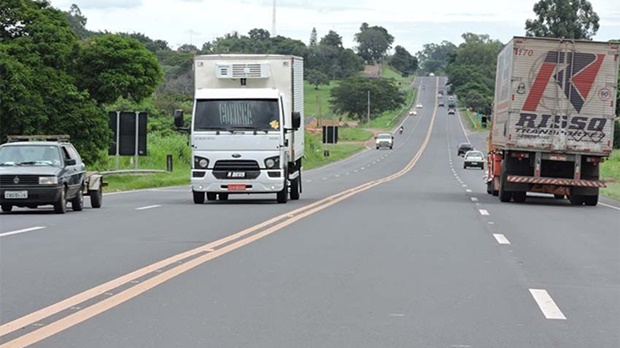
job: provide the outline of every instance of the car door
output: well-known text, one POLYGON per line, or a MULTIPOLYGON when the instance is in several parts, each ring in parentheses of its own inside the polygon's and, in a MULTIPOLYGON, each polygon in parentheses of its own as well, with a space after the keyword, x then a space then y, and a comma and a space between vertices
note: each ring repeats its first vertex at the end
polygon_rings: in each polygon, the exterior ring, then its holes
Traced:
POLYGON ((75 149, 71 144, 64 144, 62 147, 65 160, 70 159, 75 160, 75 164, 65 165, 65 174, 67 177, 68 190, 67 195, 67 199, 74 197, 78 192, 81 189, 84 177, 85 167, 79 155, 75 149))

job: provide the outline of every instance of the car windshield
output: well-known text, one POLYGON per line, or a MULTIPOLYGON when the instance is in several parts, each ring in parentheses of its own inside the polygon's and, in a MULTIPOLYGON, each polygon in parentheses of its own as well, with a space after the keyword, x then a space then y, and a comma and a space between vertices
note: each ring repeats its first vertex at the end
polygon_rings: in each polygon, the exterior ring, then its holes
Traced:
POLYGON ((60 166, 62 162, 59 150, 57 146, 35 145, 11 145, 0 147, 0 166, 60 166))
POLYGON ((391 139, 392 136, 389 134, 379 134, 378 137, 378 139, 391 139))
POLYGON ((466 158, 483 158, 483 154, 480 152, 470 152, 466 154, 466 158))
POLYGON ((196 103, 194 126, 194 131, 221 130, 227 131, 242 130, 248 130, 267 131, 280 129, 278 99, 271 100, 198 100, 196 103))

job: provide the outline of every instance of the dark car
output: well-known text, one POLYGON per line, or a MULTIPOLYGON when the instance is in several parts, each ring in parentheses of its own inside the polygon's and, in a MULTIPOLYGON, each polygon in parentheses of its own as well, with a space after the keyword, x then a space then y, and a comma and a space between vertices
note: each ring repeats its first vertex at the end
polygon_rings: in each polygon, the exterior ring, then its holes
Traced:
POLYGON ((474 150, 474 148, 471 144, 467 143, 461 143, 457 148, 457 155, 459 156, 464 155, 469 151, 474 150))
POLYGON ((14 206, 21 207, 36 208, 42 205, 53 205, 55 213, 66 213, 67 202, 71 202, 72 209, 80 212, 83 208, 83 188, 85 181, 85 166, 75 147, 64 138, 54 141, 13 141, 0 145, 0 204, 2 212, 10 212, 14 206))

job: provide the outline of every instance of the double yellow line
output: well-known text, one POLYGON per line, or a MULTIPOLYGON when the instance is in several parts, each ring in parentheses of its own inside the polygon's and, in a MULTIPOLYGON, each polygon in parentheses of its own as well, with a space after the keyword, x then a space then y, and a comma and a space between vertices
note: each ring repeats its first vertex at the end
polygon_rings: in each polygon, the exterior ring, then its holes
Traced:
MULTIPOLYGON (((155 263, 100 285, 0 326, 0 338, 28 326, 99 296, 108 294, 113 290, 145 276, 157 273, 151 277, 127 289, 61 318, 36 330, 25 334, 0 346, 0 348, 17 347, 26 347, 78 324, 119 305, 155 287, 200 265, 267 236, 304 218, 314 214, 348 198, 377 186, 394 180, 408 173, 418 162, 430 141, 437 111, 436 101, 431 121, 424 140, 420 148, 412 159, 403 169, 387 177, 369 182, 333 195, 316 202, 281 215, 224 238, 155 263), (161 270, 176 263, 181 264, 165 271, 161 270)), ((438 79, 436 79, 436 91, 438 88, 438 79)))

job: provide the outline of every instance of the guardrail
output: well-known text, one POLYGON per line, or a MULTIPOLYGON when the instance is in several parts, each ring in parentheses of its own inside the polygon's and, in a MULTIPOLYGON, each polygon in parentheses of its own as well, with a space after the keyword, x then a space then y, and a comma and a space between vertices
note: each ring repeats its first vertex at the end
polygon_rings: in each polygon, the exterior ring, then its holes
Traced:
POLYGON ((106 171, 98 172, 99 174, 104 175, 135 175, 150 174, 169 173, 169 172, 165 170, 149 169, 130 169, 126 170, 118 170, 106 171))

